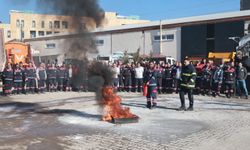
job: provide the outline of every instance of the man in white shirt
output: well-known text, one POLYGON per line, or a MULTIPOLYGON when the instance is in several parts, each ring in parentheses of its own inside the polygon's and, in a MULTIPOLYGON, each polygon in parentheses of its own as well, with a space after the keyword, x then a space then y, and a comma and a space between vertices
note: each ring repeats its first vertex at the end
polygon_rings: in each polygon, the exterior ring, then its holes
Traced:
POLYGON ((138 64, 137 62, 137 68, 136 66, 135 71, 136 85, 136 90, 134 91, 138 92, 141 92, 142 91, 143 79, 144 69, 139 62, 138 64))
POLYGON ((118 65, 114 63, 112 66, 112 70, 114 71, 113 80, 113 88, 114 86, 115 90, 118 90, 119 84, 119 80, 118 76, 120 73, 120 68, 116 66, 118 65))

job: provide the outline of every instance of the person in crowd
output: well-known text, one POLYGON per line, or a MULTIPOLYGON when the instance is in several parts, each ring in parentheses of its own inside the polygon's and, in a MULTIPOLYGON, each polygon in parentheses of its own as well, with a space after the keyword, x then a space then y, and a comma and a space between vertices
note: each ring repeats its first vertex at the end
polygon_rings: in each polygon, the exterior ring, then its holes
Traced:
POLYGON ((246 80, 248 75, 247 73, 247 69, 244 67, 243 66, 241 62, 240 61, 236 70, 236 83, 237 95, 240 96, 241 96, 241 93, 243 93, 245 97, 245 99, 248 99, 248 91, 247 89, 245 80, 246 80))
POLYGON ((202 95, 210 95, 211 93, 210 94, 211 85, 212 69, 212 67, 210 63, 208 61, 206 65, 204 66, 206 67, 203 67, 202 71, 202 75, 201 79, 202 83, 201 90, 202 95))
POLYGON ((136 92, 140 92, 138 93, 142 92, 143 80, 144 69, 139 62, 138 64, 137 62, 137 68, 136 66, 135 71, 136 85, 136 92))
POLYGON ((214 70, 215 70, 212 76, 212 94, 214 97, 219 96, 220 96, 220 93, 223 80, 223 70, 222 66, 216 66, 214 70))
POLYGON ((234 89, 235 79, 236 76, 234 66, 233 68, 232 64, 228 63, 225 67, 224 76, 225 89, 225 93, 227 98, 231 98, 232 97, 234 93, 234 89))
POLYGON ((31 61, 25 71, 26 73, 26 79, 27 85, 26 83, 27 89, 26 88, 27 92, 27 93, 31 93, 33 94, 35 93, 36 85, 37 87, 36 80, 36 70, 35 66, 31 61))
POLYGON ((40 93, 44 93, 46 90, 46 86, 47 74, 45 66, 44 62, 43 64, 42 62, 38 68, 37 67, 36 74, 38 82, 38 92, 40 93))
POLYGON ((157 64, 155 70, 157 73, 157 89, 159 94, 161 94, 163 89, 162 84, 163 77, 164 75, 164 71, 162 67, 161 68, 161 64, 157 64))
POLYGON ((197 73, 195 91, 198 93, 196 94, 201 94, 201 90, 203 86, 202 77, 203 79, 203 71, 206 66, 207 62, 207 60, 205 59, 203 59, 197 63, 195 68, 197 73))
POLYGON ((181 74, 180 83, 180 92, 179 94, 181 102, 181 108, 180 106, 179 111, 181 111, 186 110, 185 101, 185 96, 186 92, 188 94, 189 102, 189 106, 187 110, 189 111, 193 111, 194 98, 193 95, 193 89, 195 88, 196 72, 195 68, 194 67, 190 62, 188 58, 187 57, 184 61, 184 67, 183 65, 181 74))
POLYGON ((172 74, 173 76, 172 72, 172 68, 170 64, 168 63, 167 62, 165 70, 164 75, 166 81, 165 86, 165 91, 168 93, 172 93, 173 91, 173 78, 172 74))
POLYGON ((66 84, 66 91, 72 91, 72 87, 73 87, 72 83, 73 73, 73 67, 71 63, 68 67, 68 69, 66 71, 65 86, 66 84))
POLYGON ((48 77, 49 89, 50 92, 57 91, 57 80, 56 82, 57 74, 57 67, 56 69, 55 64, 51 64, 51 65, 48 69, 47 73, 48 77))
POLYGON ((182 63, 180 62, 176 62, 175 67, 174 65, 172 73, 173 81, 174 85, 173 83, 174 91, 176 94, 180 91, 179 90, 180 77, 181 73, 182 63))
POLYGON ((124 84, 125 82, 125 90, 128 92, 132 91, 131 90, 132 81, 131 74, 132 76, 131 69, 131 64, 128 63, 125 68, 124 67, 123 73, 125 80, 124 84))
POLYGON ((146 71, 145 76, 145 82, 146 80, 145 84, 147 85, 147 96, 146 94, 147 100, 147 108, 151 109, 156 107, 157 105, 157 73, 155 69, 155 64, 152 62, 150 62, 149 67, 150 68, 146 71))
POLYGON ((12 94, 13 86, 13 71, 12 67, 10 63, 8 63, 2 74, 3 78, 3 86, 4 84, 3 92, 5 96, 12 94))
POLYGON ((118 77, 120 73, 120 69, 118 68, 116 63, 113 63, 112 65, 112 69, 114 73, 113 76, 113 86, 116 92, 117 90, 118 92, 119 82, 119 77, 118 77))
POLYGON ((135 67, 136 67, 134 63, 132 63, 131 66, 131 83, 132 87, 131 91, 134 92, 136 92, 136 82, 135 71, 135 67))
POLYGON ((23 76, 22 72, 23 73, 19 65, 20 64, 16 64, 15 66, 14 73, 14 94, 18 94, 22 93, 23 76))
POLYGON ((57 79, 58 91, 63 91, 64 89, 64 85, 66 74, 66 69, 64 64, 63 64, 59 66, 57 70, 57 79))

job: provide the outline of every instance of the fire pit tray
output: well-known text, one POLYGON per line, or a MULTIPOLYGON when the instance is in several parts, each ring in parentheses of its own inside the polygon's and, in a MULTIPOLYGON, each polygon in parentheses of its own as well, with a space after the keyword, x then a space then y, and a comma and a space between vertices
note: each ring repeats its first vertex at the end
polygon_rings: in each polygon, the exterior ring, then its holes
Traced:
POLYGON ((139 122, 139 118, 140 117, 136 116, 132 118, 113 118, 111 122, 111 123, 118 124, 125 124, 134 123, 138 123, 139 122))

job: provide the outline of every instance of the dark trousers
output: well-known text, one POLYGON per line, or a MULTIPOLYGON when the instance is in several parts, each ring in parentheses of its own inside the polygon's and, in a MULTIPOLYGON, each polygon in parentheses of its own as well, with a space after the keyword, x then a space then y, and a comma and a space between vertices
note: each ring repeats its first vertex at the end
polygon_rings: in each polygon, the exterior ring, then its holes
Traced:
POLYGON ((12 93, 13 81, 11 80, 4 80, 3 85, 4 85, 3 92, 5 94, 11 94, 12 93))
POLYGON ((173 79, 168 78, 167 80, 166 78, 165 88, 167 93, 171 93, 173 89, 173 79))
POLYGON ((58 90, 61 91, 63 90, 64 84, 64 78, 58 78, 58 90))
POLYGON ((119 91, 123 91, 124 89, 124 81, 122 76, 120 75, 118 76, 119 80, 119 91))
POLYGON ((225 93, 227 97, 231 97, 234 93, 234 83, 225 83, 225 93))
POLYGON ((132 81, 130 76, 126 76, 128 77, 125 77, 125 89, 128 93, 129 92, 131 91, 131 87, 132 81))
POLYGON ((157 78, 157 87, 159 94, 162 92, 162 78, 157 78))
POLYGON ((221 94, 220 93, 221 87, 221 83, 217 82, 212 82, 212 92, 214 96, 217 95, 221 94))
POLYGON ((41 80, 38 81, 38 88, 39 92, 43 92, 41 93, 45 92, 46 86, 46 80, 41 79, 41 80))
POLYGON ((114 78, 113 81, 113 87, 116 89, 114 90, 118 90, 119 83, 119 79, 118 78, 114 78))
POLYGON ((20 94, 22 91, 22 81, 14 81, 14 93, 16 94, 20 94))
POLYGON ((142 79, 138 78, 136 80, 136 91, 138 92, 142 92, 143 80, 144 79, 140 78, 142 79))
POLYGON ((54 90, 58 89, 57 88, 57 83, 56 78, 50 78, 48 79, 49 83, 49 91, 54 90))
POLYGON ((190 107, 193 107, 194 100, 193 95, 193 89, 190 89, 182 87, 181 86, 179 94, 181 102, 181 107, 185 107, 185 94, 188 94, 189 104, 190 107))
POLYGON ((27 84, 27 91, 30 92, 34 93, 35 92, 36 82, 34 78, 28 78, 27 82, 26 86, 27 84))

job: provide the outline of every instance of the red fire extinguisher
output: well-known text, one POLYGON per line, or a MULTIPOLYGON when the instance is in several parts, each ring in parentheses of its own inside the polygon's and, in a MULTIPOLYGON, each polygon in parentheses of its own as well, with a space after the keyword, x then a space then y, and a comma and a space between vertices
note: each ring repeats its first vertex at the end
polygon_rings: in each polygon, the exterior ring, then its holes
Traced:
POLYGON ((143 96, 147 96, 148 88, 148 82, 144 84, 143 89, 143 96))

